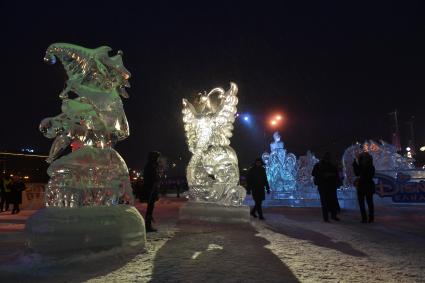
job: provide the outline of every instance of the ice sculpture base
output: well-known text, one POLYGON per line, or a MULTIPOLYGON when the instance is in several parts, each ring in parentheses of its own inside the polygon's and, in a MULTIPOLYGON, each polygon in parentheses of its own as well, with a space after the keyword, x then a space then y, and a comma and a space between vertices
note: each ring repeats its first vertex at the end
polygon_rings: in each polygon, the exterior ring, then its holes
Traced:
MULTIPOLYGON (((271 195, 267 194, 266 198, 263 202, 263 207, 279 206, 296 207, 321 207, 320 197, 317 192, 311 192, 314 190, 310 190, 306 193, 302 192, 286 193, 275 194, 271 195)), ((358 203, 357 196, 355 188, 346 188, 337 190, 337 195, 340 207, 343 209, 358 209, 358 203)), ((249 195, 245 198, 244 205, 254 206, 254 201, 251 195, 249 195)), ((313 189, 317 191, 316 187, 313 189)))
POLYGON ((118 205, 116 206, 107 206, 68 208, 49 207, 40 210, 29 218, 26 225, 26 229, 28 236, 28 245, 33 251, 43 254, 68 253, 91 252, 98 252, 108 250, 114 248, 128 248, 132 249, 145 247, 146 241, 145 226, 143 218, 135 207, 124 205, 118 205))
POLYGON ((214 203, 200 202, 193 202, 189 201, 184 205, 180 208, 180 220, 197 220, 213 222, 228 223, 233 223, 250 222, 249 206, 226 206, 218 205, 214 203))

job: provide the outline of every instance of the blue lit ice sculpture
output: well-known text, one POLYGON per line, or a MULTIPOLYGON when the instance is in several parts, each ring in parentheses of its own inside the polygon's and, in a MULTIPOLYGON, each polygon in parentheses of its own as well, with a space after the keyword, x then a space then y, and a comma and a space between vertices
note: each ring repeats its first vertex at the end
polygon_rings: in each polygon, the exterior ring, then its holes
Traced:
POLYGON ((66 43, 55 43, 48 47, 44 60, 51 64, 61 62, 68 76, 66 87, 59 96, 62 100, 62 113, 54 117, 44 119, 40 125, 40 130, 46 137, 54 140, 47 160, 50 164, 48 171, 50 178, 45 191, 45 202, 46 208, 38 212, 29 219, 27 227, 30 237, 30 246, 40 252, 49 251, 53 252, 66 250, 70 251, 87 248, 100 248, 120 246, 145 246, 144 220, 134 207, 120 204, 134 204, 128 169, 124 160, 113 148, 115 144, 129 136, 129 128, 120 96, 129 97, 125 89, 129 85, 130 72, 123 65, 121 50, 115 56, 109 56, 110 47, 104 46, 94 49, 90 49, 66 43), (60 157, 64 150, 71 147, 71 153, 60 157))
POLYGON ((278 132, 273 133, 274 141, 270 144, 271 152, 267 154, 267 152, 262 155, 262 159, 265 164, 267 176, 272 194, 272 198, 276 199, 287 198, 292 198, 297 184, 296 180, 297 172, 297 160, 295 155, 287 152, 278 132))
POLYGON ((231 83, 230 89, 226 92, 221 88, 215 88, 208 93, 200 94, 199 99, 192 104, 187 100, 183 98, 183 120, 189 149, 192 154, 192 157, 187 167, 187 179, 189 187, 188 197, 190 201, 199 202, 212 203, 227 206, 241 206, 245 198, 246 192, 244 188, 238 185, 239 179, 239 172, 237 156, 235 152, 230 146, 230 138, 232 134, 238 100, 237 95, 238 89, 236 83, 231 83))

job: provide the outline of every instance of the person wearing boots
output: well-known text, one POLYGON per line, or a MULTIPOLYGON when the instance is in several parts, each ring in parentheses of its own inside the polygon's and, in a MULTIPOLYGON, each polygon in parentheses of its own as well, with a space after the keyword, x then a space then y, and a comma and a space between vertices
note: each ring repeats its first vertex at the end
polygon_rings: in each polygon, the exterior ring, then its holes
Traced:
POLYGON ((247 180, 247 193, 252 194, 253 200, 254 198, 255 206, 251 210, 250 215, 256 218, 258 213, 260 220, 266 220, 263 216, 262 205, 262 201, 265 200, 265 190, 269 195, 270 191, 269 184, 267 178, 266 172, 261 159, 257 158, 254 164, 250 169, 248 173, 247 180))
POLYGON ((374 208, 373 195, 375 192, 375 184, 373 180, 375 173, 375 168, 373 164, 373 159, 371 155, 366 152, 362 152, 353 162, 353 166, 354 172, 357 177, 356 184, 358 200, 362 219, 361 222, 365 223, 369 222, 370 223, 374 222, 374 208), (365 199, 368 205, 369 215, 368 219, 367 216, 365 205, 365 199))
POLYGON ((147 204, 147 208, 145 218, 146 232, 156 232, 157 230, 152 227, 153 214, 155 203, 159 198, 158 196, 162 171, 159 164, 160 152, 154 151, 149 153, 148 157, 148 161, 144 168, 143 175, 144 178, 141 201, 146 200, 147 204))

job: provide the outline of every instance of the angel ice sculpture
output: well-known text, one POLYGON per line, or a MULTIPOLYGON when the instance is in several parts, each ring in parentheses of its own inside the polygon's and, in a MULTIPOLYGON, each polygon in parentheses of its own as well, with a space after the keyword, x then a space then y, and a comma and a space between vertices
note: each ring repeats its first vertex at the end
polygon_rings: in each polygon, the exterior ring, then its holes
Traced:
POLYGON ((275 132, 273 135, 274 141, 270 144, 271 152, 270 154, 266 152, 262 156, 263 161, 266 166, 266 170, 269 183, 272 193, 272 197, 276 199, 283 198, 287 198, 288 194, 292 194, 296 188, 297 160, 295 155, 287 152, 282 141, 279 133, 275 132))
POLYGON ((239 179, 238 159, 234 150, 229 146, 232 133, 235 116, 237 110, 236 106, 238 102, 237 95, 238 89, 236 83, 231 83, 230 89, 226 92, 221 88, 215 88, 208 93, 200 94, 199 98, 193 105, 187 100, 183 98, 183 119, 189 150, 193 155, 187 167, 187 179, 189 187, 188 199, 203 202, 211 202, 228 206, 240 206, 245 198, 246 192, 244 188, 238 185, 239 179))
POLYGON ((94 49, 90 49, 66 43, 55 43, 48 47, 44 60, 53 65, 58 59, 65 68, 68 78, 65 89, 59 95, 62 100, 62 113, 57 116, 44 119, 40 125, 40 130, 46 137, 54 139, 47 162, 52 163, 48 169, 50 179, 46 189, 46 206, 69 207, 108 205, 116 204, 120 202, 133 203, 128 170, 124 160, 113 148, 116 142, 129 137, 129 128, 120 96, 129 97, 124 87, 129 87, 130 72, 123 66, 121 50, 115 56, 109 57, 110 47, 104 46, 94 49), (63 150, 70 146, 73 152, 58 159, 63 150), (69 93, 77 94, 75 98, 71 98, 69 93))

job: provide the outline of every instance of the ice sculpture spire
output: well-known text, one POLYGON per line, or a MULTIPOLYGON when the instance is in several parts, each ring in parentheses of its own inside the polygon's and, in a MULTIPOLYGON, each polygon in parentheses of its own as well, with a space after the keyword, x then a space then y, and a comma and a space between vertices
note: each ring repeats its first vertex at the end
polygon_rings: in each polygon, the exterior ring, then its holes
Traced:
POLYGON ((189 150, 193 154, 187 168, 187 177, 189 188, 189 199, 202 202, 212 202, 223 205, 241 206, 245 196, 245 189, 238 185, 239 179, 239 172, 237 155, 233 149, 229 146, 236 114, 238 100, 237 96, 238 89, 236 83, 231 83, 229 91, 225 91, 221 88, 215 88, 208 93, 201 94, 198 100, 193 105, 187 100, 183 98, 183 119, 189 150))
POLYGON ((66 43, 55 43, 48 47, 44 60, 49 63, 53 64, 60 61, 64 67, 68 76, 66 87, 60 94, 62 101, 62 113, 57 116, 44 119, 40 125, 40 130, 46 137, 54 139, 47 161, 51 164, 48 170, 50 178, 46 191, 46 206, 69 207, 107 205, 122 203, 132 203, 132 195, 127 166, 122 158, 113 148, 115 143, 129 137, 129 128, 120 96, 129 97, 125 89, 130 86, 128 82, 131 73, 123 66, 121 50, 111 58, 108 53, 112 49, 106 46, 90 49, 66 43), (60 155, 69 145, 73 152, 58 159, 60 155), (74 93, 78 97, 72 98, 68 97, 70 92, 74 93))
POLYGON ((273 135, 274 141, 270 145, 271 153, 264 153, 262 157, 263 161, 266 166, 266 170, 269 183, 273 196, 276 199, 283 198, 287 195, 291 195, 296 188, 297 164, 297 160, 295 155, 287 152, 282 141, 279 133, 276 131, 273 135))

